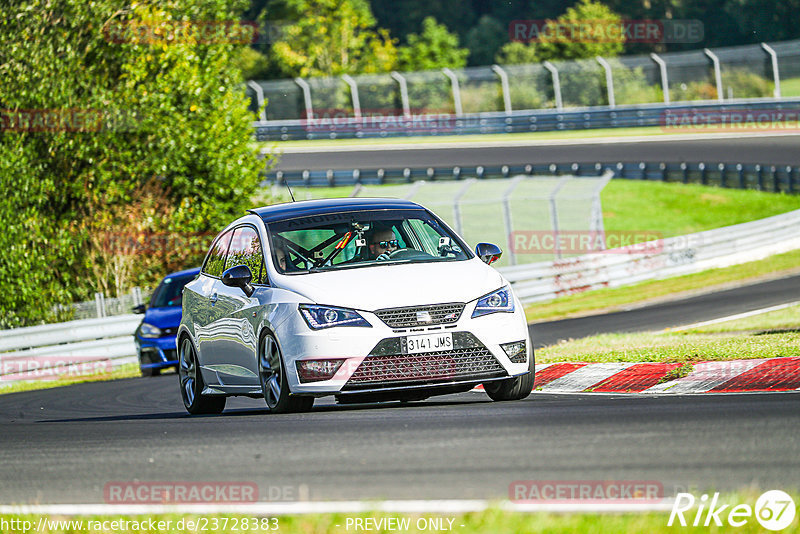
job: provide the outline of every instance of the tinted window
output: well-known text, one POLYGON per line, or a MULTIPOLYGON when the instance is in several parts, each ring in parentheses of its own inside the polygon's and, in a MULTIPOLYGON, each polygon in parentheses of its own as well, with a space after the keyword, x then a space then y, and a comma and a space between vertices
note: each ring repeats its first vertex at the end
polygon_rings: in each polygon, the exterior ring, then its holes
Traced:
POLYGON ((227 232, 216 240, 213 245, 203 268, 203 272, 212 276, 220 277, 224 269, 225 259, 232 234, 232 232, 227 232))
POLYGON ((166 277, 157 288, 152 297, 151 302, 151 307, 177 307, 181 306, 182 291, 185 285, 194 279, 196 275, 190 275, 178 277, 166 277))
POLYGON ((243 226, 238 228, 234 231, 227 258, 225 265, 225 270, 238 265, 244 265, 248 266, 253 276, 253 283, 261 283, 262 259, 263 255, 260 240, 257 232, 253 227, 247 226, 243 226))
POLYGON ((460 240, 446 229, 438 220, 425 210, 414 209, 410 210, 370 210, 336 213, 270 222, 268 228, 272 240, 273 260, 278 271, 286 273, 409 263, 461 261, 471 257, 460 240))

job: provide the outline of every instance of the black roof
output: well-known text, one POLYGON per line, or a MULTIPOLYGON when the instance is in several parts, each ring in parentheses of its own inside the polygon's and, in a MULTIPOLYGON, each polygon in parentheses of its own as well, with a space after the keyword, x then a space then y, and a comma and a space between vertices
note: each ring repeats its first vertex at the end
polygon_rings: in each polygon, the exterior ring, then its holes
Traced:
POLYGON ((387 198, 338 198, 334 199, 323 199, 293 202, 279 204, 248 210, 249 212, 260 216, 265 223, 312 215, 318 215, 350 211, 393 209, 423 209, 420 205, 407 200, 387 198))

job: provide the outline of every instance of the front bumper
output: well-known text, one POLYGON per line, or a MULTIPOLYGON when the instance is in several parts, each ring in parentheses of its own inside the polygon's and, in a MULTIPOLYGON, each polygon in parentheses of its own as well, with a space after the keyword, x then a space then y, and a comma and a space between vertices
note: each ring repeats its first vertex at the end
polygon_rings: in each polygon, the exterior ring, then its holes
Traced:
POLYGON ((174 335, 157 338, 142 338, 136 335, 135 342, 141 370, 142 369, 161 369, 179 365, 178 364, 176 345, 176 339, 174 335))
POLYGON ((415 391, 452 386, 465 386, 522 375, 529 372, 528 360, 533 357, 526 320, 518 301, 514 313, 497 313, 472 319, 475 302, 467 305, 456 323, 424 327, 390 328, 373 313, 359 312, 373 327, 336 327, 316 331, 309 329, 301 317, 286 322, 277 334, 286 365, 287 377, 292 393, 318 396, 354 394, 389 391, 415 391), (325 381, 302 382, 298 376, 296 362, 301 359, 346 359, 333 377, 325 381), (453 350, 408 354, 406 340, 408 335, 451 333, 453 338, 453 350), (527 360, 523 362, 513 363, 499 345, 522 340, 526 341, 527 360))

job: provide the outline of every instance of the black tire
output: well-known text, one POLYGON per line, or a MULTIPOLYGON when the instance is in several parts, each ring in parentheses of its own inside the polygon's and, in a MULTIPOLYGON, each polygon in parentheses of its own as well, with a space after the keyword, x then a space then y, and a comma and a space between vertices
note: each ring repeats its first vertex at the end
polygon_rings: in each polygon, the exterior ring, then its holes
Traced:
POLYGON ((192 415, 207 414, 219 414, 225 409, 226 397, 222 396, 203 396, 202 392, 205 387, 194 348, 188 337, 184 337, 181 342, 181 347, 179 353, 179 381, 182 400, 187 411, 192 415))
POLYGON ((524 399, 530 395, 532 391, 534 383, 535 365, 535 359, 532 351, 528 364, 529 372, 524 375, 500 381, 488 382, 484 384, 484 390, 491 399, 495 401, 511 401, 524 399))
POLYGON ((264 398, 271 413, 281 413, 304 412, 312 409, 315 398, 310 396, 304 396, 292 395, 288 383, 282 357, 278 343, 272 334, 266 333, 259 342, 258 363, 259 377, 264 398))

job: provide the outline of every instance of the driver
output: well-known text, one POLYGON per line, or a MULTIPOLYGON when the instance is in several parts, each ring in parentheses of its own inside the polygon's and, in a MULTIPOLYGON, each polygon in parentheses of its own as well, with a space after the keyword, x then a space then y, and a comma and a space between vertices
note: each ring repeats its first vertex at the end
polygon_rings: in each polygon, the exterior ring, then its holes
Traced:
POLYGON ((371 234, 368 242, 370 259, 377 260, 387 260, 390 254, 399 248, 399 243, 394 233, 391 228, 381 227, 377 227, 371 234))

